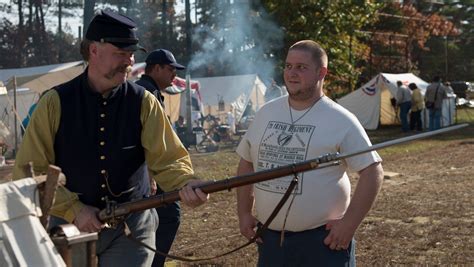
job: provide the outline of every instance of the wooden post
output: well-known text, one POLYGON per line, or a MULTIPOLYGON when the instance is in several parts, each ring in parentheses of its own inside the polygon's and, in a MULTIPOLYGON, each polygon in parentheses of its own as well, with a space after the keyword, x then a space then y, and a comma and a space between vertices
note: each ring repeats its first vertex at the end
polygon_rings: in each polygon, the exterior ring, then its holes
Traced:
POLYGON ((97 267, 96 242, 98 239, 98 233, 87 233, 73 234, 72 236, 68 236, 68 228, 75 228, 75 226, 70 224, 66 224, 64 225, 59 225, 58 227, 64 230, 63 235, 57 236, 53 235, 52 240, 57 248, 63 259, 68 267, 73 267, 72 250, 72 246, 77 245, 82 243, 86 243, 86 267, 97 267))
POLYGON ((42 212, 42 216, 40 220, 45 229, 48 229, 49 213, 53 203, 61 172, 61 169, 58 167, 50 164, 47 173, 45 185, 43 194, 41 198, 40 204, 42 212))
POLYGON ((91 241, 87 241, 87 267, 93 267, 97 266, 97 262, 96 247, 96 240, 89 240, 91 241))
POLYGON ((72 261, 72 252, 70 247, 66 245, 57 245, 54 238, 53 237, 53 241, 55 244, 57 249, 65 263, 67 267, 71 267, 73 266, 72 261))
POLYGON ((34 170, 32 162, 28 162, 30 163, 24 167, 25 175, 28 177, 34 178, 38 185, 37 184, 40 200, 40 206, 42 213, 40 220, 44 228, 48 230, 48 223, 49 213, 52 206, 57 188, 59 184, 65 184, 65 177, 61 173, 61 169, 58 167, 53 165, 49 165, 46 176, 35 176, 34 170))
MULTIPOLYGON (((13 157, 15 158, 18 150, 18 134, 17 123, 17 119, 14 119, 14 133, 15 137, 14 140, 15 140, 13 153, 13 157)), ((15 75, 13 78, 13 88, 14 106, 14 112, 17 113, 17 80, 15 75)), ((7 96, 8 98, 8 93, 7 96)), ((20 119, 19 117, 18 119, 20 119)), ((20 12, 21 14, 21 11, 20 12)))

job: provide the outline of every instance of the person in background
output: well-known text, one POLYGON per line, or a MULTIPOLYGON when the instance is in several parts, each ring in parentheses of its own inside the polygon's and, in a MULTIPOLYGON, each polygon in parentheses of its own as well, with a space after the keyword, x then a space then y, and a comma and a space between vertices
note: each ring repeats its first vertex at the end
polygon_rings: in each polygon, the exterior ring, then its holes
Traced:
POLYGON ((411 108, 410 119, 410 128, 411 130, 422 131, 423 128, 422 123, 421 117, 421 113, 424 108, 424 100, 420 90, 415 83, 410 83, 408 87, 412 92, 411 108))
POLYGON ((184 119, 184 117, 180 115, 179 116, 177 121, 175 121, 175 129, 177 130, 181 128, 185 128, 186 127, 184 119))
MULTIPOLYGON (((135 83, 143 87, 154 95, 160 103, 164 110, 164 97, 162 93, 167 87, 171 86, 173 81, 176 76, 176 70, 182 70, 186 67, 177 62, 174 56, 170 51, 163 49, 157 49, 149 54, 146 59, 145 73, 135 83)), ((160 221, 156 235, 156 246, 159 251, 167 254, 171 247, 180 224, 180 206, 178 201, 168 205, 156 208, 160 221)), ((163 266, 166 259, 163 255, 156 252, 152 267, 163 266)), ((161 194, 165 192, 161 187, 156 185, 155 181, 151 179, 152 187, 156 187, 156 194, 161 194)), ((177 132, 179 138, 187 150, 188 147, 187 142, 183 142, 185 136, 181 135, 177 132)))
POLYGON ((183 116, 179 115, 178 119, 179 120, 175 121, 175 130, 178 136, 185 147, 187 149, 189 149, 189 145, 186 139, 186 130, 187 130, 184 118, 183 116))
POLYGON ((207 201, 208 195, 194 188, 204 182, 195 178, 189 154, 178 139, 157 99, 142 87, 126 80, 134 61, 134 52, 141 48, 136 37, 136 23, 128 17, 111 11, 101 10, 91 21, 81 45, 81 53, 88 66, 81 75, 52 89, 40 100, 27 128, 21 147, 17 155, 13 174, 15 179, 26 177, 25 166, 32 161, 35 173, 46 173, 49 163, 59 166, 67 178, 66 186, 57 189, 55 203, 51 210, 50 226, 66 223, 74 223, 81 232, 99 232, 99 237, 95 247, 99 266, 119 267, 124 266, 149 267, 155 254, 144 246, 139 246, 125 235, 125 222, 133 237, 151 247, 155 247, 155 235, 158 225, 158 217, 154 208, 131 214, 115 228, 109 228, 97 218, 97 213, 112 201, 118 203, 130 202, 150 194, 150 175, 165 191, 178 190, 180 198, 185 205, 196 207, 207 201))
MULTIPOLYGON (((258 247, 258 266, 353 266, 355 262, 355 247, 354 234, 374 202, 382 184, 383 174, 380 156, 374 151, 344 159, 342 164, 298 174, 299 181, 287 203, 259 238, 258 247), (348 171, 357 172, 360 177, 352 197, 348 171)), ((236 150, 241 158, 238 166, 237 175, 242 175, 308 160, 329 153, 348 153, 369 147, 371 143, 362 126, 354 115, 324 95, 323 86, 328 64, 327 54, 319 44, 311 40, 302 40, 289 47, 284 70, 284 80, 289 95, 274 100, 263 106, 257 113, 254 120, 236 150)), ((268 218, 293 179, 289 176, 237 188, 237 209, 241 234, 249 240, 256 235, 255 227, 264 223, 268 218), (254 203, 256 208, 256 215, 252 214, 254 203)))
POLYGON ((450 94, 454 94, 454 89, 452 87, 450 82, 448 80, 446 83, 445 81, 445 86, 447 90, 447 93, 450 94))
POLYGON ((36 108, 37 104, 37 102, 36 102, 32 104, 29 109, 26 117, 22 120, 21 127, 21 135, 23 136, 29 123, 31 117, 33 113, 36 108))
POLYGON ((441 79, 439 76, 435 76, 431 84, 427 88, 425 94, 425 105, 429 112, 429 129, 430 131, 438 129, 441 127, 441 121, 442 107, 443 99, 447 97, 447 88, 441 83, 441 79))
POLYGON ((7 151, 8 147, 6 142, 7 138, 10 134, 10 132, 7 126, 0 120, 0 166, 2 166, 6 164, 5 157, 6 156, 4 156, 7 151))
POLYGON ((226 121, 229 127, 229 138, 231 138, 235 135, 236 131, 236 125, 234 111, 233 107, 232 106, 228 112, 227 111, 226 121))
POLYGON ((39 101, 49 90, 44 90, 40 95, 37 101, 33 104, 29 108, 27 116, 22 120, 21 131, 21 135, 23 136, 29 123, 31 117, 33 113, 36 108, 37 104, 39 101))
POLYGON ((272 79, 270 87, 266 90, 264 97, 265 98, 265 102, 268 102, 283 95, 285 95, 285 92, 283 88, 277 85, 276 81, 272 79))
POLYGON ((397 81, 397 88, 398 88, 396 97, 397 103, 400 108, 400 110, 399 114, 403 132, 409 132, 408 114, 410 110, 411 106, 411 92, 406 86, 405 87, 401 81, 397 81))
POLYGON ((148 54, 145 61, 146 63, 145 69, 145 73, 135 83, 142 86, 154 95, 159 101, 164 109, 164 97, 162 93, 167 87, 171 86, 173 81, 176 76, 176 70, 182 70, 186 67, 177 62, 174 56, 170 51, 163 49, 158 49, 148 54))

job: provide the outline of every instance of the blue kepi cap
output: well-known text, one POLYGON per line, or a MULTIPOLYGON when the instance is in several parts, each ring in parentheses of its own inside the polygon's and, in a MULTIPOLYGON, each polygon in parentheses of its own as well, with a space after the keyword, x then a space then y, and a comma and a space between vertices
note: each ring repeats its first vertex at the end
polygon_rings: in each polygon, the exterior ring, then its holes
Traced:
POLYGON ((139 49, 146 52, 144 48, 138 44, 139 40, 136 35, 136 23, 129 17, 107 10, 100 10, 92 20, 86 33, 86 38, 89 40, 105 43, 110 43, 121 49, 129 51, 135 51, 139 49))

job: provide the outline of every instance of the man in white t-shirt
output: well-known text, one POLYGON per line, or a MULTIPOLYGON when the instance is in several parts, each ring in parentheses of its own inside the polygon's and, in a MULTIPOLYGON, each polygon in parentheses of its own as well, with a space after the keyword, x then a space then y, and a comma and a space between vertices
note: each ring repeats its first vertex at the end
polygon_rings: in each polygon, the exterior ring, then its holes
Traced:
MULTIPOLYGON (((293 193, 295 197, 292 204, 288 200, 258 241, 259 259, 258 266, 315 266, 315 264, 344 265, 355 265, 355 243, 353 238, 356 230, 370 209, 381 187, 383 174, 380 157, 375 151, 344 159, 340 165, 299 174, 299 182, 293 193), (350 182, 346 171, 358 172, 360 178, 352 199, 350 182)), ((262 107, 237 148, 237 152, 241 157, 238 169, 238 176, 315 158, 328 153, 345 153, 367 148, 371 143, 363 128, 354 115, 324 95, 323 90, 323 83, 327 70, 327 55, 320 45, 310 40, 303 40, 290 47, 285 63, 284 78, 289 95, 275 100, 262 107)), ((290 176, 237 188, 239 225, 242 235, 249 239, 255 235, 255 226, 266 221, 288 187, 292 178, 290 176), (256 215, 251 214, 255 203, 256 215)))

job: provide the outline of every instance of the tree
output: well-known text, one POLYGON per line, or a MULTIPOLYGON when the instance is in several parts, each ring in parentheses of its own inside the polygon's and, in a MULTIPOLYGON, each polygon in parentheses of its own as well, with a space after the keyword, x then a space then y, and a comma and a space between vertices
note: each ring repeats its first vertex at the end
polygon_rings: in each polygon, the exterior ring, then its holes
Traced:
POLYGON ((350 90, 353 86, 362 69, 353 64, 354 58, 360 59, 364 59, 368 57, 367 50, 367 45, 359 40, 363 35, 360 31, 366 26, 374 23, 377 19, 374 15, 379 4, 363 1, 344 0, 336 1, 320 1, 304 0, 298 1, 294 0, 287 3, 283 3, 275 0, 265 0, 262 1, 271 15, 285 31, 284 49, 277 52, 277 56, 280 60, 280 74, 282 71, 283 62, 288 46, 299 40, 306 39, 311 39, 320 43, 325 49, 329 57, 329 71, 326 88, 330 90, 330 94, 335 97, 350 90))
POLYGON ((57 63, 57 48, 51 45, 53 37, 53 33, 47 32, 44 19, 43 1, 28 1, 25 8, 25 1, 17 1, 18 7, 19 25, 14 25, 4 17, 0 27, 0 31, 3 36, 0 48, 0 54, 4 54, 9 55, 4 57, 6 62, 2 63, 3 67, 21 67, 41 65, 53 63, 57 63), (27 21, 24 20, 24 13, 26 9, 28 12, 27 21))
MULTIPOLYGON (((436 8, 439 14, 453 23, 447 32, 434 34, 427 40, 426 49, 421 52, 419 67, 425 78, 429 79, 435 75, 439 75, 446 80, 459 80, 470 81, 474 75, 474 52, 472 48, 474 41, 474 11, 474 6, 472 1, 466 0, 460 1, 446 1, 447 3, 436 8)), ((430 12, 434 8, 428 5, 420 6, 420 12, 430 12)))
POLYGON ((86 34, 87 29, 94 15, 94 9, 96 2, 95 0, 85 0, 84 3, 83 22, 83 36, 87 35, 86 34))
MULTIPOLYGON (((162 48, 170 50, 177 57, 182 54, 184 50, 183 45, 178 40, 178 29, 174 24, 176 17, 174 6, 176 1, 174 0, 159 1, 145 1, 141 3, 130 4, 127 8, 127 15, 131 17, 136 21, 138 30, 137 34, 140 39, 140 44, 146 48, 150 52, 156 49, 162 48)), ((136 53, 136 62, 144 61, 146 54, 144 53, 136 53)))
POLYGON ((2 59, 0 62, 0 68, 13 68, 18 66, 18 57, 19 53, 17 53, 16 42, 17 36, 19 32, 18 25, 15 25, 5 18, 0 22, 0 58, 2 59))
POLYGON ((426 57, 427 53, 432 53, 426 43, 434 36, 458 35, 459 31, 452 22, 436 13, 433 13, 430 4, 426 4, 418 3, 416 7, 410 4, 387 3, 383 7, 377 14, 380 18, 371 30, 372 34, 370 38, 370 59, 368 63, 371 68, 364 73, 370 78, 373 73, 384 72, 391 72, 395 73, 408 72, 413 72, 418 74, 425 79, 433 72, 438 72, 436 65, 439 63, 439 57, 433 62, 426 57), (420 66, 427 62, 431 67, 420 69, 420 66), (427 9, 426 12, 418 10, 417 8, 427 9))

